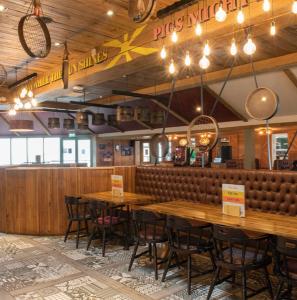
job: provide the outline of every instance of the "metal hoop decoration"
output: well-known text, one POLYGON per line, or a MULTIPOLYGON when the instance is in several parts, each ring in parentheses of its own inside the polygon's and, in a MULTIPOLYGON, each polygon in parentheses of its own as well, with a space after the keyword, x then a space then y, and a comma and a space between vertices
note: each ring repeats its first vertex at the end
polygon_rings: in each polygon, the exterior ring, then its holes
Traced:
POLYGON ((188 128, 187 134, 188 146, 196 151, 201 153, 205 153, 213 149, 216 145, 218 140, 219 130, 218 124, 214 118, 210 116, 206 115, 199 115, 193 119, 188 128), (198 133, 199 138, 195 140, 195 142, 193 145, 192 136, 192 131, 194 130, 198 133))
POLYGON ((145 0, 129 0, 128 14, 131 19, 136 23, 142 23, 148 20, 152 14, 155 8, 156 4, 156 0, 146 0, 145 2, 147 2, 145 5, 144 1, 145 0), (143 11, 141 14, 140 11, 140 7, 141 7, 143 11), (138 14, 136 15, 135 16, 135 11, 138 11, 138 14))
POLYGON ((165 158, 168 153, 169 149, 169 142, 168 137, 164 134, 156 134, 152 137, 151 142, 151 153, 154 157, 159 159, 161 158, 165 158), (160 143, 161 145, 161 155, 159 155, 158 146, 160 143))

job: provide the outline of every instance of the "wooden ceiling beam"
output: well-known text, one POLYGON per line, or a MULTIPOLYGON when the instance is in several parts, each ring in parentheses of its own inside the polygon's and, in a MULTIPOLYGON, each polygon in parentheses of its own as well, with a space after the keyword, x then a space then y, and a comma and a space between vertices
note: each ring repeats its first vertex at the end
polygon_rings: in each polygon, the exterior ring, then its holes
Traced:
POLYGON ((288 78, 293 84, 297 89, 297 78, 293 72, 289 69, 284 69, 283 71, 288 78))
POLYGON ((220 96, 212 89, 208 86, 206 86, 205 89, 216 99, 225 107, 241 120, 245 122, 248 122, 248 119, 235 109, 224 99, 220 96))
POLYGON ((31 112, 31 114, 33 117, 40 125, 43 129, 45 133, 49 136, 52 136, 51 132, 49 130, 39 117, 35 112, 31 112))
MULTIPOLYGON (((5 124, 8 125, 9 129, 10 127, 10 123, 4 116, 0 114, 0 119, 2 119, 5 124)), ((20 136, 21 135, 17 132, 13 132, 16 136, 20 136)))
POLYGON ((135 120, 137 123, 144 127, 148 129, 153 130, 153 129, 154 128, 140 120, 135 120))

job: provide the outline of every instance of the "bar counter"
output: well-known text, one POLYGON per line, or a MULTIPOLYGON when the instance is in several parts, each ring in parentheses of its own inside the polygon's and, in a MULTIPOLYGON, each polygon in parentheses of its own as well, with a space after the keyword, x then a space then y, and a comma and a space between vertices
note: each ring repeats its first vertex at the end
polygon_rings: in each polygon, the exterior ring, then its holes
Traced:
POLYGON ((131 167, 78 168, 64 167, 49 168, 47 167, 32 167, 26 168, 22 167, 20 168, 4 168, 0 169, 0 232, 20 234, 45 235, 57 235, 64 234, 67 223, 67 215, 64 202, 64 195, 78 195, 95 192, 106 191, 111 190, 111 182, 110 178, 111 174, 124 175, 125 190, 133 192, 134 188, 135 168, 131 167))

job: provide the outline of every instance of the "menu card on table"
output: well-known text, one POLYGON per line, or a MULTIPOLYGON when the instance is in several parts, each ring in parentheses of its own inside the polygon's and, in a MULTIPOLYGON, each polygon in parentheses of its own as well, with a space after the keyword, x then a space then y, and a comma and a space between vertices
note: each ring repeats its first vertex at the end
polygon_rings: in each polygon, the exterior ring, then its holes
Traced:
POLYGON ((122 197, 124 196, 123 183, 123 176, 117 175, 111 175, 112 191, 112 196, 115 197, 122 197))
POLYGON ((245 217, 245 186, 243 185, 224 184, 222 185, 223 201, 223 214, 231 215, 232 216, 245 217))

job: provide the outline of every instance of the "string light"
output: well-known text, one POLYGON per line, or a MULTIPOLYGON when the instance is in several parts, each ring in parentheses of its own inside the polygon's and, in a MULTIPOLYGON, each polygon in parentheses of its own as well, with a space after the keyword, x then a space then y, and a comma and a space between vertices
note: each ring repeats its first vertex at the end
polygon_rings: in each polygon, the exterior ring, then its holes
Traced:
POLYGON ((271 24, 270 31, 270 35, 275 36, 276 34, 276 26, 275 21, 272 21, 271 24))
POLYGON ((8 115, 11 116, 15 116, 16 114, 16 110, 12 108, 8 111, 8 115))
POLYGON ((169 66, 169 72, 170 74, 174 74, 175 72, 175 67, 173 59, 172 58, 169 66))
POLYGON ((31 103, 33 107, 36 107, 37 105, 37 100, 34 98, 32 98, 31 103))
POLYGON ((253 43, 252 39, 250 35, 248 35, 248 39, 243 49, 246 54, 249 55, 253 55, 256 51, 256 46, 254 42, 253 43))
POLYGON ((297 0, 294 0, 292 7, 292 12, 295 14, 297 14, 297 0))
POLYGON ((199 63, 200 68, 202 69, 206 69, 210 66, 210 62, 208 58, 204 55, 200 60, 199 63))
POLYGON ((227 16, 227 14, 223 8, 222 4, 220 4, 220 6, 215 15, 215 17, 216 21, 220 22, 224 22, 226 20, 227 16))
POLYGON ((167 55, 167 53, 165 47, 166 46, 163 46, 161 51, 160 54, 161 59, 164 59, 162 60, 166 59, 167 55))
POLYGON ((28 91, 27 96, 31 98, 33 98, 34 95, 32 91, 30 91, 32 90, 28 91))
POLYGON ((190 55, 188 50, 186 53, 185 60, 185 64, 186 66, 190 66, 191 64, 191 60, 190 55))
POLYGON ((233 37, 231 45, 230 50, 231 55, 234 56, 238 53, 238 51, 235 39, 233 37))
POLYGON ((243 12, 241 8, 238 12, 237 16, 237 20, 238 24, 243 24, 245 20, 245 17, 243 12))
POLYGON ((24 108, 27 109, 31 109, 32 105, 31 102, 27 102, 24 104, 24 108))
POLYGON ((176 31, 174 30, 171 37, 172 42, 175 43, 178 41, 178 36, 176 31))
POLYGON ((211 51, 208 41, 206 41, 203 52, 204 56, 209 56, 211 52, 211 51))
POLYGON ((197 23, 195 28, 195 32, 197 36, 201 36, 202 34, 202 27, 200 23, 197 23))
POLYGON ((26 88, 23 88, 20 94, 21 99, 22 98, 25 98, 28 92, 26 88))
POLYGON ((271 7, 271 4, 269 0, 264 0, 263 3, 262 7, 265 12, 266 12, 270 11, 271 7))

